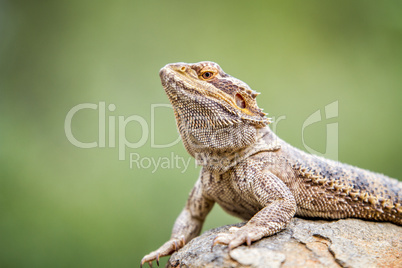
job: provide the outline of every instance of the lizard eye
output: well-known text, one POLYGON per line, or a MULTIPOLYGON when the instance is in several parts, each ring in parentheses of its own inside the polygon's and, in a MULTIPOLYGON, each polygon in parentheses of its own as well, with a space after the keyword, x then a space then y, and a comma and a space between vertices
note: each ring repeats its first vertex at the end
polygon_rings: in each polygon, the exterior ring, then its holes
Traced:
POLYGON ((235 96, 236 105, 240 108, 243 109, 246 107, 246 103, 243 97, 242 97, 238 92, 235 96))
POLYGON ((214 75, 214 73, 212 72, 207 71, 207 72, 202 73, 202 75, 201 75, 203 79, 207 80, 213 77, 214 75))

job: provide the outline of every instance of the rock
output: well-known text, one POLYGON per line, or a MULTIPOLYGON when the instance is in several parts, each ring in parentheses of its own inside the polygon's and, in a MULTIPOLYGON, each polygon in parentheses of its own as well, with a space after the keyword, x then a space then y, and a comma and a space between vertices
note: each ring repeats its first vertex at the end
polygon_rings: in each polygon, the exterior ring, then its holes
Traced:
POLYGON ((390 223, 372 222, 355 219, 347 219, 334 221, 310 220, 294 218, 287 229, 277 234, 253 243, 250 247, 241 246, 229 252, 226 245, 216 245, 211 252, 212 241, 217 234, 223 232, 228 232, 229 228, 233 226, 241 227, 244 223, 216 228, 208 231, 190 241, 185 247, 173 254, 167 263, 167 267, 281 267, 402 267, 402 227, 390 223))

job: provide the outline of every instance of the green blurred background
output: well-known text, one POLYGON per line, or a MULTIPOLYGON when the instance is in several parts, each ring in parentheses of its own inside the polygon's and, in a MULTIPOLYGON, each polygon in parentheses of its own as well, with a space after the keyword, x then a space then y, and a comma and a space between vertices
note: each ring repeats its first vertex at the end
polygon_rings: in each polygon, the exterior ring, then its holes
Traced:
MULTIPOLYGON (((199 172, 193 161, 184 173, 182 168, 159 169, 152 173, 152 168, 129 168, 128 153, 137 153, 143 158, 171 157, 171 152, 187 160, 188 156, 181 143, 165 148, 151 148, 151 129, 157 144, 168 144, 178 137, 172 110, 158 107, 151 125, 151 104, 168 104, 158 77, 158 70, 167 63, 209 60, 218 62, 226 72, 245 81, 254 89, 262 93, 257 101, 272 117, 287 116, 277 126, 277 134, 294 146, 304 149, 301 137, 302 124, 309 115, 335 101, 339 101, 339 117, 315 124, 305 130, 305 142, 317 151, 325 152, 326 124, 337 122, 339 127, 339 160, 402 179, 400 166, 402 97, 402 1, 263 1, 247 4, 243 1, 104 1, 0 1, 0 267, 130 267, 138 265, 142 256, 157 248, 169 238, 173 222, 181 210, 199 172), (127 149, 125 161, 118 160, 118 148, 102 148, 84 149, 75 147, 66 138, 64 123, 68 111, 79 103, 115 104, 115 111, 105 111, 108 117, 139 115, 147 122, 147 142, 138 149, 127 149)), ((96 110, 82 110, 73 118, 72 129, 74 136, 82 142, 98 141, 98 115, 96 110)), ((207 220, 203 230, 240 221, 229 216, 216 206, 207 220)), ((137 121, 127 124, 125 136, 132 142, 140 141, 143 129, 137 121)))

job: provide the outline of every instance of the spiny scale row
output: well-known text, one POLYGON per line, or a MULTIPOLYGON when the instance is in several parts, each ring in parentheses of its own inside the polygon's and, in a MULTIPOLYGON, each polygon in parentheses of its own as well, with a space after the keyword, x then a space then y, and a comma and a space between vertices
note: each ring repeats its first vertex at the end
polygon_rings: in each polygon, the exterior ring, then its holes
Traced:
MULTIPOLYGON (((326 190, 332 190, 340 193, 337 193, 346 199, 349 199, 355 201, 362 201, 366 203, 369 203, 374 206, 380 205, 383 208, 397 212, 402 214, 402 205, 399 203, 392 204, 391 200, 380 197, 374 196, 376 195, 371 195, 367 192, 362 192, 349 186, 342 184, 338 181, 332 180, 319 175, 316 175, 311 171, 304 167, 300 166, 301 167, 296 168, 304 179, 305 182, 310 183, 310 182, 319 185, 326 186, 326 190)), ((385 213, 380 207, 375 208, 378 212, 385 213)), ((369 207, 365 207, 365 209, 370 209, 369 207)))

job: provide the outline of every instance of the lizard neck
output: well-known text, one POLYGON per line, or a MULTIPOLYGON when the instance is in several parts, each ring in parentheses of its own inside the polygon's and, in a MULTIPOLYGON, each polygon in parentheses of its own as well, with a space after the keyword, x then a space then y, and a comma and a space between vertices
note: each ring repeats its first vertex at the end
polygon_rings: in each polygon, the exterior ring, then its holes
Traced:
POLYGON ((207 150, 196 153, 193 155, 196 160, 197 164, 202 166, 211 172, 216 173, 223 173, 252 155, 259 153, 259 152, 270 151, 270 152, 279 150, 281 147, 279 143, 280 141, 274 133, 267 127, 256 129, 256 141, 245 148, 233 151, 217 151, 207 150))

